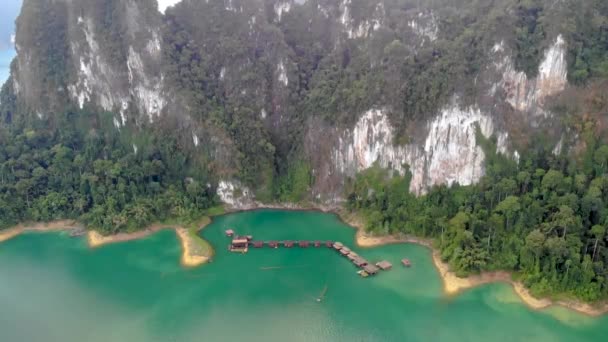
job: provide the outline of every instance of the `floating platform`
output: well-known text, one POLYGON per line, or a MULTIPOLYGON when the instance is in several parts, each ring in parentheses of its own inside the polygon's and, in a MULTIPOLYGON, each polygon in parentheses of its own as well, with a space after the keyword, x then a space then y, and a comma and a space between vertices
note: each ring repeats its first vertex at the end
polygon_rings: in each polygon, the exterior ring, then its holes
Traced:
POLYGON ((390 270, 392 268, 392 264, 389 262, 385 260, 383 261, 379 261, 381 262, 376 263, 376 266, 382 270, 390 270))
POLYGON ((405 258, 406 259, 402 259, 401 262, 405 267, 411 267, 411 263, 409 259, 405 258))
POLYGON ((378 273, 379 272, 379 268, 374 265, 368 264, 364 266, 363 265, 363 270, 369 274, 370 275, 374 275, 378 273))
POLYGON ((360 257, 356 257, 356 258, 352 260, 353 264, 358 267, 364 267, 368 265, 368 261, 360 257))
MULTIPOLYGON (((273 240, 265 242, 261 240, 253 241, 253 236, 249 235, 243 236, 238 236, 232 228, 225 231, 226 235, 232 237, 232 242, 228 247, 231 252, 247 253, 250 246, 257 249, 262 248, 266 245, 271 248, 276 248, 281 247, 288 248, 292 248, 296 245, 301 248, 307 248, 312 245, 318 248, 324 245, 325 247, 334 249, 347 258, 357 267, 361 269, 357 273, 363 277, 375 275, 381 270, 388 270, 392 268, 392 264, 385 260, 372 264, 352 250, 340 242, 313 240, 315 241, 305 240, 289 240, 279 241, 273 240)), ((402 259, 403 266, 411 266, 409 259, 402 259)))
POLYGON ((365 271, 363 270, 359 270, 358 272, 357 270, 357 275, 358 273, 361 277, 366 278, 370 275, 365 271))

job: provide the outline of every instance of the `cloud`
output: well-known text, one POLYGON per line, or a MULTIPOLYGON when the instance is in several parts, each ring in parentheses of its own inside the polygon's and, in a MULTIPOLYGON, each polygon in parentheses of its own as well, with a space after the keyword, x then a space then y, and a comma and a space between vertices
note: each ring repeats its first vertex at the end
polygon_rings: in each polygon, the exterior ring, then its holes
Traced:
POLYGON ((178 3, 182 1, 180 0, 158 0, 158 10, 162 13, 164 14, 166 9, 171 6, 173 6, 178 3))
POLYGON ((15 43, 15 39, 16 37, 14 33, 10 35, 10 41, 13 46, 15 43))

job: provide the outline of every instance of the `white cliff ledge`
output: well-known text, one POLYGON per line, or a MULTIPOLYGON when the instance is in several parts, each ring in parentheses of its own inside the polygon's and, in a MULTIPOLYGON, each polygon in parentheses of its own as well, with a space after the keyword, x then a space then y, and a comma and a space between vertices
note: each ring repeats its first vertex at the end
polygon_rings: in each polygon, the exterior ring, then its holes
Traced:
MULTIPOLYGON (((461 108, 455 103, 444 108, 428 125, 428 134, 423 145, 412 144, 403 146, 393 146, 393 129, 384 110, 376 109, 370 110, 363 114, 352 131, 345 131, 339 140, 338 145, 333 154, 333 160, 337 169, 342 173, 351 176, 370 167, 376 162, 382 167, 394 170, 402 174, 406 171, 404 166, 409 165, 412 176, 410 191, 421 195, 432 185, 444 184, 451 185, 457 183, 467 185, 477 182, 484 174, 483 162, 486 156, 476 142, 476 130, 478 125, 484 136, 489 137, 494 133, 494 125, 491 118, 476 107, 461 108)), ((498 140, 499 144, 498 151, 506 151, 506 134, 501 133, 498 140)))

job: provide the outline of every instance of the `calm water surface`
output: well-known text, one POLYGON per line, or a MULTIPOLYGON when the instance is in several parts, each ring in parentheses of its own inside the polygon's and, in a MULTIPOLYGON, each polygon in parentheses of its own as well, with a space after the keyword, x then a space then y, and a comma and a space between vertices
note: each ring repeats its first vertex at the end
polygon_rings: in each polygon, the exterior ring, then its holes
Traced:
POLYGON ((180 247, 173 232, 165 231, 143 240, 109 246, 94 250, 88 248, 84 239, 74 239, 65 234, 26 234, 0 245, 0 341, 217 341, 228 340, 269 341, 605 341, 608 333, 608 318, 589 318, 559 308, 537 313, 523 306, 508 285, 498 284, 480 287, 448 300, 442 295, 440 278, 433 268, 429 250, 413 245, 394 245, 371 249, 354 249, 366 258, 373 260, 387 259, 395 265, 394 270, 363 280, 348 261, 329 249, 275 249, 252 250, 246 255, 229 254, 226 249, 228 241, 222 232, 229 227, 262 239, 323 239, 339 240, 354 247, 354 231, 332 215, 305 212, 255 211, 219 217, 202 233, 217 249, 213 264, 186 271, 179 266, 180 247), (397 264, 404 256, 412 259, 413 267, 406 270, 397 264), (324 300, 319 303, 315 299, 327 288, 324 300))

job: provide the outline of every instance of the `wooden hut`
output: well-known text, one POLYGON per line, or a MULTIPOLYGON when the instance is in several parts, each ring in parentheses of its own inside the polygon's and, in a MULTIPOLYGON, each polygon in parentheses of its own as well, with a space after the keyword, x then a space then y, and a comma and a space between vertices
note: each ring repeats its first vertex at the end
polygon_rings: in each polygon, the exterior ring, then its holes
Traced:
POLYGON ((347 248, 346 247, 340 250, 339 251, 340 254, 344 256, 346 256, 352 252, 347 248))
POLYGON ((248 248, 249 242, 246 238, 236 237, 232 240, 229 250, 233 252, 247 252, 248 248))
POLYGON ((374 265, 370 264, 366 264, 368 265, 363 266, 363 270, 370 275, 374 275, 374 274, 378 273, 379 269, 379 268, 374 265))
POLYGON ((333 244, 333 248, 337 250, 341 250, 344 246, 341 242, 336 242, 333 244))
POLYGON ((299 247, 305 248, 309 247, 309 241, 299 241, 299 247))
POLYGON ((388 270, 392 268, 392 264, 389 262, 385 260, 383 261, 379 261, 381 262, 376 263, 376 266, 380 268, 382 270, 388 270))
POLYGON ((325 246, 329 248, 332 248, 333 246, 333 242, 328 240, 329 241, 325 241, 325 246))
POLYGON ((244 237, 249 241, 252 241, 253 237, 252 235, 248 235, 244 237))
POLYGON ((363 267, 368 265, 368 261, 360 257, 358 257, 352 260, 353 264, 358 267, 363 267))
POLYGON ((347 257, 349 260, 353 260, 358 257, 358 254, 354 252, 352 252, 348 254, 347 257))
POLYGON ((321 242, 317 240, 318 241, 314 241, 314 247, 318 247, 316 248, 320 247, 321 243, 321 242))
POLYGON ((226 236, 231 237, 234 235, 234 231, 231 229, 229 229, 225 231, 226 236))
POLYGON ((294 242, 292 241, 284 241, 283 245, 285 246, 283 247, 290 248, 294 246, 294 242))
POLYGON ((268 244, 269 247, 272 248, 278 248, 279 243, 276 241, 269 241, 268 244))
POLYGON ((402 259, 401 262, 405 267, 410 267, 411 265, 411 263, 409 259, 405 258, 406 259, 402 259))
POLYGON ((254 248, 262 248, 264 246, 264 242, 262 241, 255 241, 252 243, 254 248))

